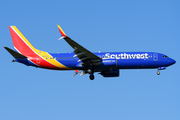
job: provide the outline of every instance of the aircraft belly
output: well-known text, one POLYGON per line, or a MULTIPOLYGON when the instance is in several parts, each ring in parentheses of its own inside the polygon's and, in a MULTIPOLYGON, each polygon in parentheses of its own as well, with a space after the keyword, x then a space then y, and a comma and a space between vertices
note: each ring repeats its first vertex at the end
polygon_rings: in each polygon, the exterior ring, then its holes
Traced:
POLYGON ((77 62, 77 60, 59 60, 61 61, 57 61, 64 65, 68 67, 69 68, 73 69, 77 69, 82 68, 82 66, 80 62, 77 62))
POLYGON ((150 60, 140 60, 134 59, 128 60, 124 59, 126 60, 118 60, 118 68, 121 69, 144 69, 151 68, 155 68, 159 67, 159 62, 150 60))

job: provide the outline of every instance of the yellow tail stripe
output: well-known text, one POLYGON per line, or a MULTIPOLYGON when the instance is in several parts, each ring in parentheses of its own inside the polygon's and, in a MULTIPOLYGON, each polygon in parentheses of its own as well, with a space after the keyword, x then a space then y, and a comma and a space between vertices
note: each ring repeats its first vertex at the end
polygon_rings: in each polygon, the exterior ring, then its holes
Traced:
POLYGON ((43 56, 48 56, 48 58, 53 58, 49 53, 39 50, 33 47, 32 45, 26 38, 18 29, 16 26, 11 26, 14 30, 19 36, 20 38, 21 36, 21 38, 34 52, 43 59, 55 66, 60 68, 70 70, 71 68, 65 66, 57 61, 58 60, 52 59, 45 59, 47 58, 43 56))

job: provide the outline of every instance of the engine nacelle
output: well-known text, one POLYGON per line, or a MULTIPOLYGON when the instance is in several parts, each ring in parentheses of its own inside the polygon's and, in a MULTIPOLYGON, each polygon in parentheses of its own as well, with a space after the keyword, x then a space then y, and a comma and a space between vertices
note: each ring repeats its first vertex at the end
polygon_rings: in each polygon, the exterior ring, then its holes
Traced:
POLYGON ((117 60, 115 59, 103 59, 101 63, 101 66, 104 67, 116 67, 117 65, 117 60))
POLYGON ((104 77, 119 77, 119 69, 114 69, 116 70, 112 70, 102 71, 100 74, 104 77))

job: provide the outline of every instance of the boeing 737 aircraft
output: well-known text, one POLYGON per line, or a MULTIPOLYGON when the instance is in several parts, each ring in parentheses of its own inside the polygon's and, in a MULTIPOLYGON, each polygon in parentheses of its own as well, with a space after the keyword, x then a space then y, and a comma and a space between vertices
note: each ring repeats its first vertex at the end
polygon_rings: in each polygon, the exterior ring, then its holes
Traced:
POLYGON ((95 72, 99 72, 103 77, 118 77, 119 75, 119 69, 157 69, 157 74, 159 75, 160 74, 159 70, 163 70, 167 67, 175 63, 176 61, 170 58, 164 54, 153 52, 99 52, 93 53, 91 52, 74 41, 69 37, 65 34, 61 27, 58 24, 58 28, 62 37, 59 39, 63 39, 74 49, 74 53, 51 53, 39 50, 32 46, 31 44, 23 35, 17 28, 16 26, 9 26, 10 31, 13 43, 15 49, 13 50, 7 47, 3 47, 14 57, 13 62, 17 62, 22 63, 28 66, 34 66, 34 67, 50 69, 55 70, 75 70, 75 72, 74 77, 77 73, 81 73, 81 75, 88 74, 90 74, 89 78, 92 80, 94 79, 94 74, 95 72))

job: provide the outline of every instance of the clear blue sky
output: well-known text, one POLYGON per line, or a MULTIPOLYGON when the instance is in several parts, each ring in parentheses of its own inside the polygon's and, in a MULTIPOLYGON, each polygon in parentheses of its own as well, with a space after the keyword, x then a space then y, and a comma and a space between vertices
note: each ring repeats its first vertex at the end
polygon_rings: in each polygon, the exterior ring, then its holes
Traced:
POLYGON ((0 5, 0 21, 1 27, 0 32, 1 38, 0 43, 1 47, 0 51, 1 55, 0 82, 0 120, 180 120, 180 80, 179 76, 180 46, 180 1, 178 0, 124 0, 113 0, 109 1, 105 0, 93 0, 87 1, 81 0, 77 1, 73 0, 49 0, 51 1, 37 0, 24 1, 18 0, 3 0, 0 5), (63 40, 57 41, 60 36, 57 26, 59 23, 67 35, 92 52, 103 51, 125 52, 132 51, 146 51, 163 53, 176 60, 176 64, 162 71, 160 76, 156 75, 157 70, 120 70, 120 77, 114 78, 103 78, 101 75, 95 74, 96 80, 90 81, 88 75, 72 77, 75 71, 54 71, 30 67, 20 64, 11 62, 13 58, 2 46, 6 46, 13 48, 12 42, 8 26, 15 24, 18 28, 35 47, 41 50, 52 52, 69 52, 74 50, 63 40))

